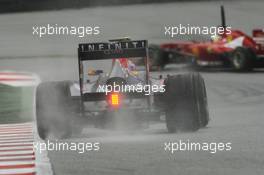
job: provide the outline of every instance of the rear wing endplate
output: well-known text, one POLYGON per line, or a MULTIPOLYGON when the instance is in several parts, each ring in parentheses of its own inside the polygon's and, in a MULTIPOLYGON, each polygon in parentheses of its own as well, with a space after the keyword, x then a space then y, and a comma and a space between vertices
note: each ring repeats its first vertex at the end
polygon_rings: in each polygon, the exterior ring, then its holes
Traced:
MULTIPOLYGON (((117 41, 105 43, 85 43, 79 44, 78 49, 78 57, 79 73, 80 93, 83 101, 87 100, 86 96, 87 97, 94 99, 95 97, 99 99, 99 98, 103 94, 86 94, 88 93, 83 94, 83 79, 84 75, 83 64, 84 61, 95 60, 117 59, 120 58, 132 58, 141 57, 146 59, 146 64, 145 64, 147 72, 146 75, 146 79, 148 83, 149 81, 148 74, 149 70, 148 61, 148 41, 146 40, 135 40, 133 41, 117 41), (94 98, 92 97, 95 96, 94 98)), ((104 93, 103 95, 105 98, 104 93)))

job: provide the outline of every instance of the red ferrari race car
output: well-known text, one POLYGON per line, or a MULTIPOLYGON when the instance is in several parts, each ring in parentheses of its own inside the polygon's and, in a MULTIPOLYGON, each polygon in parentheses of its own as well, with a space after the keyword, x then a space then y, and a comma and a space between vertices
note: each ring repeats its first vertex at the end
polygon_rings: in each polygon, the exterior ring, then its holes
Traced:
MULTIPOLYGON (((253 29, 253 36, 251 37, 239 30, 225 30, 222 35, 218 35, 210 41, 205 42, 185 41, 177 41, 169 43, 164 43, 160 45, 151 45, 149 49, 149 53, 151 61, 151 69, 155 71, 155 68, 161 69, 165 67, 168 63, 189 63, 196 68, 221 67, 227 67, 231 68, 236 71, 249 71, 255 68, 260 67, 264 67, 264 29, 253 29)), ((222 5, 221 7, 222 27, 226 28, 225 21, 225 17, 224 8, 222 5)))

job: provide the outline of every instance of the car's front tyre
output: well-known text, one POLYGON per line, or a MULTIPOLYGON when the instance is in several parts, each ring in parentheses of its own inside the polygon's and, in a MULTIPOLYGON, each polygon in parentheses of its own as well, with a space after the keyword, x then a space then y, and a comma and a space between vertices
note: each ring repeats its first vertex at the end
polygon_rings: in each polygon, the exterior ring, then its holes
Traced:
POLYGON ((255 56, 254 52, 249 48, 239 47, 235 49, 231 55, 231 63, 233 70, 237 71, 238 72, 245 72, 250 71, 254 68, 253 67, 255 56))

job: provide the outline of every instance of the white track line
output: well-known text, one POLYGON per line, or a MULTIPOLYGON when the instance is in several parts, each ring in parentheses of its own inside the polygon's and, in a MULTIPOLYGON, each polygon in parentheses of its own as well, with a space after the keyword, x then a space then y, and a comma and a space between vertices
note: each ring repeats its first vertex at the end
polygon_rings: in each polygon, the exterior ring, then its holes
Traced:
POLYGON ((11 134, 29 134, 33 132, 30 130, 24 130, 16 131, 8 130, 10 131, 7 130, 5 131, 0 131, 0 135, 11 134))
POLYGON ((26 155, 28 156, 25 155, 23 156, 1 156, 0 158, 0 162, 1 160, 10 159, 28 159, 35 158, 35 156, 33 155, 26 155))
POLYGON ((33 137, 12 137, 10 138, 0 138, 0 142, 12 141, 23 140, 33 140, 33 137))
POLYGON ((32 149, 33 151, 33 146, 17 146, 13 147, 0 147, 0 152, 5 152, 3 151, 10 150, 10 151, 13 150, 11 151, 24 150, 31 150, 32 149))
POLYGON ((28 125, 20 125, 22 126, 16 125, 12 125, 8 126, 9 125, 5 126, 0 126, 0 129, 19 129, 32 128, 32 126, 28 125))
POLYGON ((7 130, 20 129, 32 129, 32 126, 28 126, 24 125, 26 126, 0 126, 0 130, 7 130))
POLYGON ((32 127, 32 123, 16 123, 12 124, 2 124, 1 123, 0 128, 7 127, 12 127, 17 126, 15 127, 23 126, 27 126, 32 127))
POLYGON ((29 145, 33 145, 32 141, 31 143, 29 142, 23 142, 21 143, 0 143, 0 147, 4 147, 9 146, 11 147, 17 145, 18 146, 29 145))
POLYGON ((14 144, 25 143, 32 143, 33 141, 33 139, 20 139, 16 140, 10 140, 4 141, 6 140, 0 141, 0 145, 5 144, 11 144, 16 143, 14 144))
POLYGON ((19 132, 17 133, 24 132, 28 132, 32 131, 33 128, 10 128, 8 129, 0 129, 0 132, 3 133, 8 132, 12 132, 16 133, 19 132))
POLYGON ((23 174, 29 174, 33 172, 33 173, 35 172, 35 168, 22 168, 18 169, 9 169, 1 170, 0 168, 0 175, 13 175, 18 174, 16 175, 23 174))
POLYGON ((33 127, 30 125, 21 125, 19 126, 20 125, 15 126, 17 125, 11 126, 13 125, 7 126, 1 126, 0 124, 0 129, 29 129, 33 127))
POLYGON ((12 138, 13 137, 19 136, 22 137, 20 136, 27 137, 32 137, 32 134, 28 134, 20 133, 22 134, 17 133, 15 134, 0 134, 0 138, 4 138, 8 137, 12 138))
POLYGON ((0 168, 2 166, 17 165, 22 165, 35 164, 35 161, 14 161, 10 162, 9 161, 5 162, 0 162, 0 168))
POLYGON ((15 130, 13 131, 18 130, 18 131, 23 130, 32 130, 32 127, 28 127, 30 126, 26 127, 13 127, 5 128, 7 127, 3 128, 0 127, 0 131, 5 131, 6 130, 10 131, 15 130))
POLYGON ((25 154, 29 155, 33 155, 34 153, 33 149, 32 151, 30 150, 28 151, 16 151, 18 152, 10 151, 6 151, 0 152, 0 156, 9 155, 25 155, 25 154))

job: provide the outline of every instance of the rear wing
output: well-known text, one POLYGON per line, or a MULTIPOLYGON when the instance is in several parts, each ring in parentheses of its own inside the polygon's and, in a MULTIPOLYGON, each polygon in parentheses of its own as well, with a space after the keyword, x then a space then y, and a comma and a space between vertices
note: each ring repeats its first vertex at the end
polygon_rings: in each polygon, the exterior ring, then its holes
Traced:
POLYGON ((149 82, 149 78, 148 49, 148 41, 146 40, 136 40, 134 41, 118 41, 103 43, 83 43, 79 44, 78 51, 79 75, 80 93, 84 100, 86 98, 83 96, 90 96, 94 94, 90 93, 87 93, 83 94, 83 83, 84 77, 83 62, 92 60, 91 61, 111 59, 126 58, 133 58, 140 57, 145 58, 146 75, 146 79, 148 83, 149 82))
POLYGON ((138 40, 136 41, 115 42, 103 43, 87 43, 79 44, 78 51, 78 56, 80 61, 91 60, 97 60, 108 59, 121 58, 142 57, 147 57, 147 52, 148 44, 147 40, 138 40))

